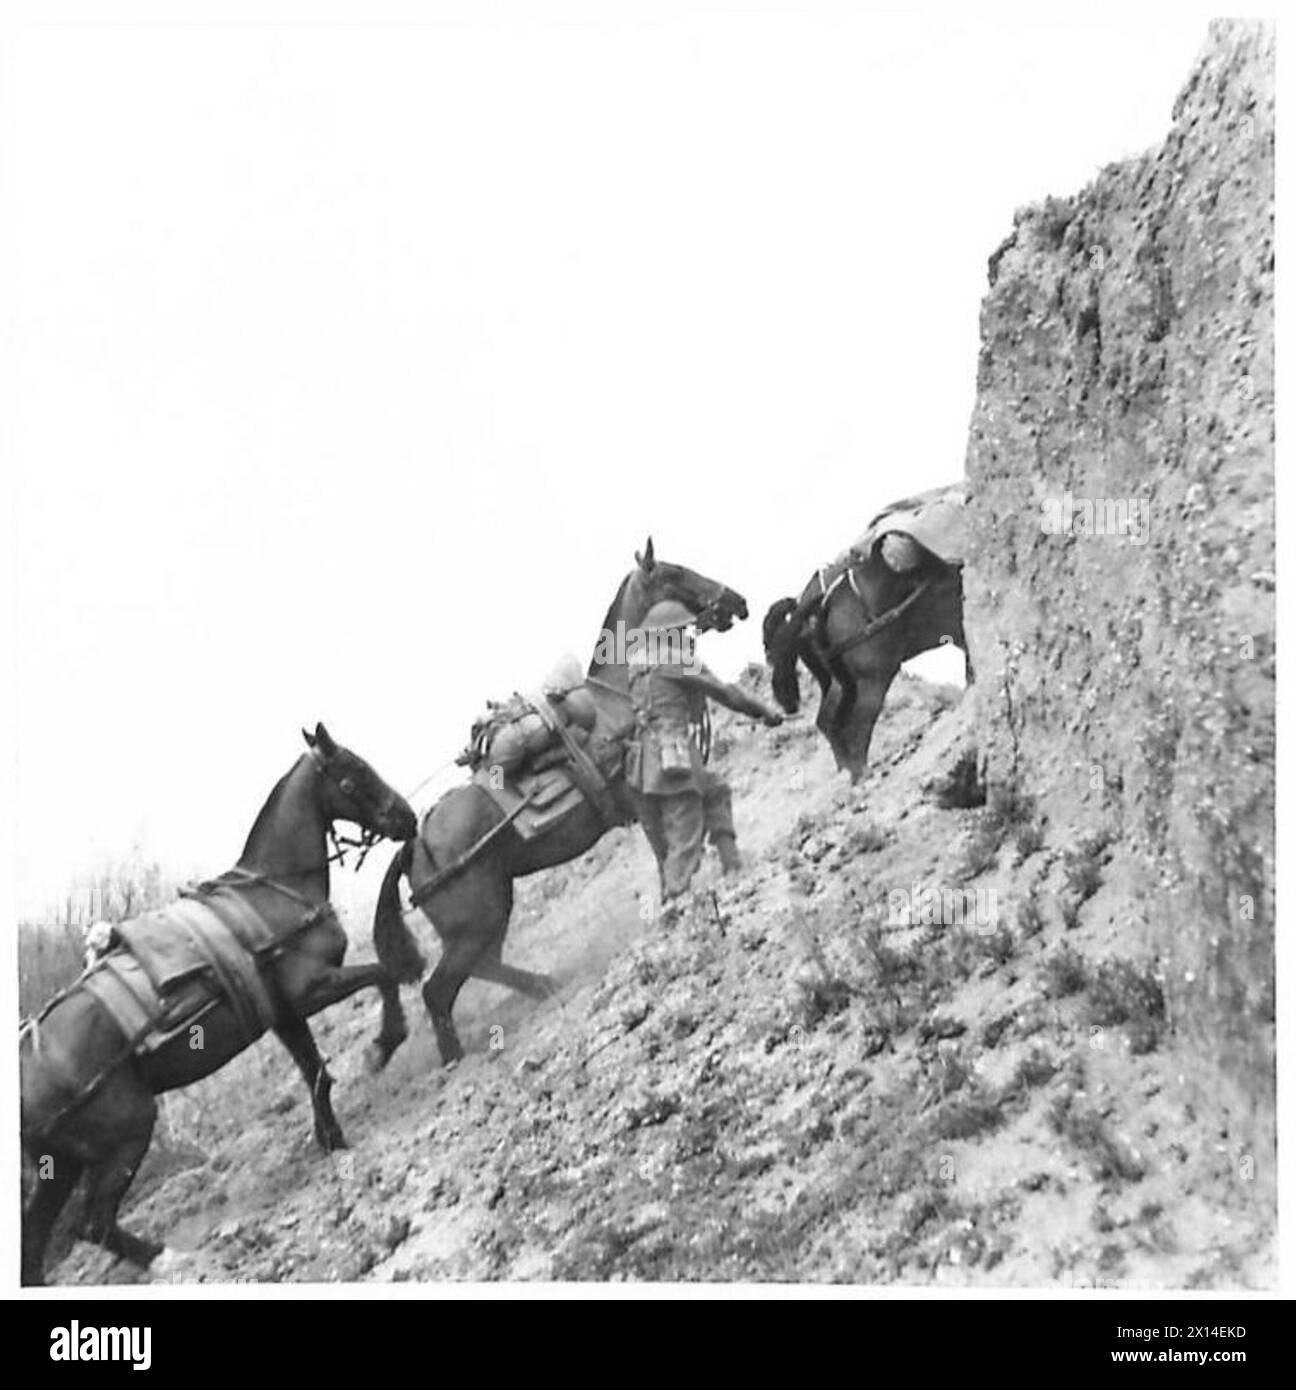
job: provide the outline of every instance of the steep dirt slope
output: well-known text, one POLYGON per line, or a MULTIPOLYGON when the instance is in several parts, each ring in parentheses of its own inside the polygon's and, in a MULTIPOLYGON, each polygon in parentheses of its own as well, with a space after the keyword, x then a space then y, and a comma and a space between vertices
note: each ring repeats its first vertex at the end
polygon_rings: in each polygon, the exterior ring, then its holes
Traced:
POLYGON ((1078 195, 1026 209, 991 264, 992 288, 983 305, 978 394, 967 464, 977 541, 965 588, 991 781, 1027 783, 1078 841, 1098 844, 1104 877, 1126 884, 1110 938, 1141 943, 1166 962, 1166 1004, 1180 1037, 1195 1046, 1202 1107, 1212 1109, 1254 1165, 1245 1179, 1273 1187, 1273 964, 1275 583, 1273 281, 1274 40, 1272 28, 1221 21, 1178 100, 1165 144, 1139 159, 1111 166, 1078 195), (1131 536, 1047 532, 1068 500, 1137 502, 1144 522, 1131 536))
MULTIPOLYGON (((1035 909, 1064 886, 1068 849, 1026 805, 959 807, 977 796, 966 755, 970 706, 956 692, 902 677, 880 727, 872 780, 854 791, 833 773, 826 747, 805 721, 768 733, 722 716, 717 722, 719 760, 735 787, 749 870, 739 881, 714 877, 693 919, 668 930, 652 920, 653 865, 636 831, 612 836, 584 861, 527 882, 511 938, 513 959, 567 976, 562 998, 542 1007, 474 982, 461 998, 469 1056, 451 1072, 438 1069, 426 1016, 412 1010, 413 1037, 379 1079, 362 1072, 362 1047, 377 1018, 374 1000, 337 1010, 319 1028, 340 1084, 334 1097, 355 1149, 330 1159, 312 1150, 303 1087, 270 1041, 236 1067, 168 1103, 171 1140, 152 1161, 128 1220, 167 1239, 177 1253, 156 1278, 186 1280, 693 1279, 1200 1285, 1264 1284, 1272 1277, 1264 1216, 1230 1178, 1231 1149, 1175 1097, 1183 1063, 1143 965, 1096 966, 1099 933, 1035 909), (924 891, 962 882, 982 890, 980 919, 961 926, 921 921, 924 891), (897 891, 919 904, 914 926, 893 918, 897 891)), ((142 1276, 79 1244, 55 1277, 77 1283, 142 1276)))

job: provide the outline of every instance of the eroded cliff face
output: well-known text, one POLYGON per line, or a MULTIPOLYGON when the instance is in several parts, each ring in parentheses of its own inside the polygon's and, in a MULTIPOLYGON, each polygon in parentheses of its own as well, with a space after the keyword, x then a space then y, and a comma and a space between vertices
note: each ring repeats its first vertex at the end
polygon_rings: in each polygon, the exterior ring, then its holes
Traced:
MULTIPOLYGON (((1163 147, 1107 169, 1082 193, 1022 210, 1010 237, 992 258, 967 466, 976 539, 965 585, 989 782, 1022 787, 1077 843, 1076 899, 1083 899, 1098 878, 1125 891, 1101 894, 1112 942, 1145 950, 1160 962, 1170 1018, 1207 1093, 1266 1147, 1272 1118, 1274 1042, 1273 954, 1275 610, 1273 297, 1274 35, 1269 26, 1220 21, 1176 105, 1163 147)), ((1062 905, 1077 921, 1085 909, 1078 902, 1062 905)))

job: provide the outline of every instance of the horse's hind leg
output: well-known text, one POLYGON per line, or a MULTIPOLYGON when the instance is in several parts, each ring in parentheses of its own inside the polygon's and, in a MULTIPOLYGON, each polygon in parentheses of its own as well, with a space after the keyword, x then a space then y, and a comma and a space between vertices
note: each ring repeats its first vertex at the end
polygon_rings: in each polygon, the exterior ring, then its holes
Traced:
POLYGON ((452 1018, 452 1010, 462 985, 474 970, 483 950, 479 937, 464 935, 455 938, 445 944, 441 957, 429 980, 423 986, 422 995, 431 1018, 442 1063, 447 1065, 463 1057, 463 1049, 452 1018))
POLYGON ((505 938, 513 904, 513 880, 501 860, 494 856, 479 862, 444 887, 431 900, 425 908, 443 942, 442 957, 421 991, 431 1019, 443 1065, 457 1060, 464 1054, 451 1014, 461 987, 492 947, 498 952, 505 938))
POLYGON ((114 1142, 103 1157, 90 1164, 89 1186, 82 1232, 85 1239, 101 1245, 115 1256, 146 1268, 164 1248, 163 1244, 131 1235, 118 1222, 119 1208, 150 1145, 158 1111, 155 1097, 140 1085, 110 1094, 105 1090, 95 1099, 108 1104, 114 1123, 114 1142))
POLYGON ((502 962, 503 936, 483 952, 471 969, 471 977, 503 985, 536 1000, 543 1000, 553 997, 558 991, 558 985, 551 977, 510 966, 502 962))
POLYGON ((24 1212, 21 1241, 21 1283, 27 1287, 44 1283, 44 1262, 50 1236, 55 1223, 84 1169, 81 1162, 63 1154, 34 1154, 33 1158, 37 1169, 35 1188, 24 1212))
POLYGON ((332 1077, 328 1072, 308 1023, 301 1017, 289 1014, 284 1010, 275 1034, 292 1055, 309 1088, 314 1116, 314 1133, 317 1143, 327 1152, 349 1147, 331 1105, 332 1077))

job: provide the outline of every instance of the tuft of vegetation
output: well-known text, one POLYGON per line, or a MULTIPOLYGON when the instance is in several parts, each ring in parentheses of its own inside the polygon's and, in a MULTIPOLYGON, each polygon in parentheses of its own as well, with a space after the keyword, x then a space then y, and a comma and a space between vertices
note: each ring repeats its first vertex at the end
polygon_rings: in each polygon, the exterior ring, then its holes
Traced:
POLYGON ((1044 847, 1044 834, 1042 825, 1037 819, 1032 819, 1017 828, 1013 838, 1018 862, 1023 862, 1044 847))
POLYGON ((1099 832, 1084 838, 1067 852, 1063 860, 1064 883, 1063 900, 1063 921, 1068 930, 1073 929, 1078 923, 1080 909, 1098 890, 1102 883, 1103 869, 1108 857, 1107 852, 1112 838, 1109 832, 1099 832))
POLYGON ((1019 1063, 1005 1089, 1007 1095, 1022 1095, 1045 1084, 1052 1079, 1058 1070, 1057 1065, 1040 1046, 1036 1045, 1019 1063))
POLYGON ((1137 1181, 1145 1175, 1145 1165, 1139 1155, 1111 1132, 1099 1112, 1090 1105, 1078 1104, 1074 1094, 1067 1092, 1059 1096, 1050 1109, 1048 1117, 1051 1129, 1089 1158, 1099 1179, 1109 1180, 1137 1181))
POLYGON ((1084 959, 1065 942, 1048 957, 1042 970, 1044 994, 1051 999, 1062 999, 1079 993, 1086 988, 1089 981, 1088 967, 1084 959))
POLYGON ((993 863, 1003 844, 1011 837, 1016 845, 1019 858, 1023 857, 1020 846, 1024 842, 1031 853, 1042 844, 1042 833, 1038 824, 1035 800, 1013 779, 993 786, 990 790, 982 814, 965 847, 962 870, 964 879, 977 877, 993 863))
POLYGON ((979 937, 979 947, 982 954, 999 966, 1007 964, 1013 957, 1016 951, 1016 941, 1012 932, 1006 924, 1002 924, 993 932, 979 937))
POLYGON ((928 785, 939 808, 951 810, 980 808, 986 804, 986 788, 980 772, 978 751, 974 748, 964 751, 945 775, 928 785))
POLYGON ((1155 1050, 1165 1026, 1165 997, 1160 983, 1150 968, 1140 967, 1127 959, 1112 959, 1101 963, 1088 985, 1086 993, 1087 1015, 1090 1022, 1102 1026, 1126 1026, 1131 1051, 1139 1055, 1155 1050))
POLYGON ((1043 916, 1036 889, 1032 888, 1027 896, 1019 903, 1016 914, 1016 923, 1019 934, 1025 940, 1041 933, 1044 925, 1043 916))
POLYGON ((863 953, 871 968, 871 973, 876 984, 885 990, 914 981, 921 973, 920 962, 912 955, 898 951, 888 945, 883 930, 875 922, 865 930, 862 940, 863 953))
POLYGON ((885 847, 889 838, 887 832, 870 822, 846 831, 841 845, 846 856, 876 853, 885 847))
POLYGON ((933 1129, 935 1137, 947 1140, 966 1140, 990 1133, 1002 1126, 1007 1117, 1002 1100, 988 1094, 978 1085, 971 1084, 965 1087, 943 1105, 934 1118, 933 1129))

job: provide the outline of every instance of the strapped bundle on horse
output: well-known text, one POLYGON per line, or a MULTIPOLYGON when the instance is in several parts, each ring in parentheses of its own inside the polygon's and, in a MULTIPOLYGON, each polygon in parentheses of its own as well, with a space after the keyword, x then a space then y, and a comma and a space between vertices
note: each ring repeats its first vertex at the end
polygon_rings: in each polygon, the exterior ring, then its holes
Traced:
POLYGON ((596 731, 597 707, 575 659, 565 657, 539 691, 530 695, 516 693, 508 700, 488 703, 487 712, 474 723, 468 745, 456 761, 472 770, 474 783, 490 793, 522 839, 533 839, 552 829, 589 801, 609 825, 624 823, 627 817, 608 785, 620 778, 623 752, 622 741, 606 738, 596 731))
POLYGON ((55 996, 25 1028, 20 1042, 33 1069, 29 1079, 58 1102, 54 1109, 65 1112, 88 1098, 108 1070, 100 1062, 76 1064, 54 1055, 44 1043, 41 1024, 54 1009, 78 992, 86 994, 114 1022, 122 1037, 122 1049, 113 1066, 129 1055, 145 1057, 161 1052, 177 1041, 192 1046, 194 1027, 222 1003, 232 1010, 248 1045, 276 1026, 276 1005, 262 967, 286 948, 295 936, 333 914, 327 904, 312 906, 295 924, 274 926, 239 894, 233 884, 216 882, 193 890, 176 902, 115 926, 109 948, 69 987, 55 996))

